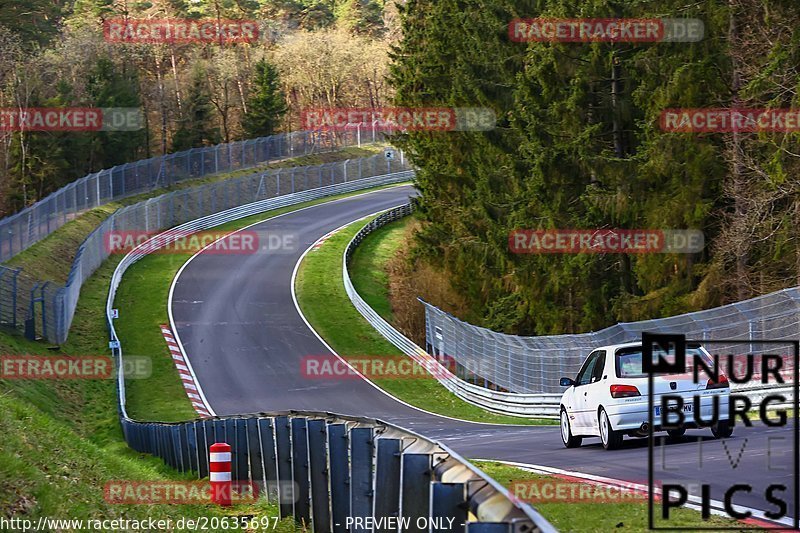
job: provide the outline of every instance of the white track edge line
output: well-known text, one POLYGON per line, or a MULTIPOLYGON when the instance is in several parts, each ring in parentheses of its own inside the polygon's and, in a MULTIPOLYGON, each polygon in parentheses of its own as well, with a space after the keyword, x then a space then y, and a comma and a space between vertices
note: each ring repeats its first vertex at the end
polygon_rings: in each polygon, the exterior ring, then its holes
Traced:
MULTIPOLYGON (((297 312, 308 328, 327 349, 361 378, 373 387, 385 395, 402 404, 410 408, 429 415, 459 422, 481 425, 486 425, 499 426, 513 428, 532 428, 539 427, 554 428, 554 425, 540 425, 506 424, 494 422, 483 422, 461 419, 449 416, 431 412, 410 404, 391 394, 367 378, 337 353, 319 334, 311 325, 301 310, 296 297, 295 284, 297 273, 301 264, 306 256, 314 247, 317 243, 326 236, 323 236, 308 247, 297 261, 294 268, 291 280, 291 292, 293 301, 297 312)), ((383 209, 355 220, 349 222, 332 231, 331 233, 336 233, 349 226, 361 220, 379 215, 384 212, 401 206, 406 204, 401 204, 396 206, 383 209)))
MULTIPOLYGON (((555 474, 569 476, 606 485, 622 486, 644 491, 648 491, 648 486, 633 482, 600 476, 577 471, 566 470, 554 467, 511 461, 491 459, 474 459, 474 461, 486 461, 497 462, 541 474, 555 474)), ((751 518, 775 524, 793 526, 793 521, 789 518, 784 518, 777 520, 767 518, 764 511, 742 505, 732 504, 735 511, 750 511, 752 514, 751 518)), ((711 514, 734 519, 724 512, 724 502, 711 499, 711 514)), ((687 503, 682 506, 693 510, 701 511, 700 497, 690 495, 687 503)), ((656 488, 653 494, 661 494, 661 490, 656 488)))
POLYGON ((170 286, 167 304, 167 308, 170 327, 181 353, 198 389, 198 393, 207 409, 212 416, 217 416, 206 397, 203 391, 200 381, 197 377, 185 350, 175 323, 172 306, 173 298, 173 294, 177 283, 183 271, 193 260, 207 249, 217 244, 217 242, 237 233, 244 231, 256 225, 307 209, 313 208, 323 204, 329 204, 347 200, 358 197, 379 192, 398 187, 408 186, 408 183, 401 183, 371 191, 361 193, 308 206, 293 210, 258 221, 231 232, 209 244, 190 257, 180 268, 174 277, 170 286))

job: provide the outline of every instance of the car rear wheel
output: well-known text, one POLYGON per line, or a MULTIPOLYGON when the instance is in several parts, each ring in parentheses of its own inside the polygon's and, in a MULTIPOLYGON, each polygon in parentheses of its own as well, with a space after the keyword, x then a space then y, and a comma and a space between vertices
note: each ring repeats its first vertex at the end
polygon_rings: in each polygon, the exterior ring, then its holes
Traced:
POLYGON ((623 439, 623 434, 618 431, 614 431, 605 410, 601 408, 599 412, 599 424, 601 441, 605 449, 610 450, 618 448, 621 444, 623 439))
POLYGON ((568 416, 565 410, 562 407, 560 418, 562 442, 566 448, 575 448, 580 446, 582 442, 582 437, 577 437, 572 435, 568 416))
POLYGON ((728 420, 717 421, 717 424, 711 427, 712 434, 718 439, 723 438, 727 438, 731 436, 733 432, 733 427, 728 420))

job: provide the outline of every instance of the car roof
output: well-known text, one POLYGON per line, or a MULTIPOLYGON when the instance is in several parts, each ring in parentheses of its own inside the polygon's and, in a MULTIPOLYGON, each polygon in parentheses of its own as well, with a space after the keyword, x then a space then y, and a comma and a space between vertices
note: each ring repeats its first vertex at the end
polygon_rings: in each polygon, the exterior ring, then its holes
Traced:
POLYGON ((604 350, 608 352, 615 353, 618 349, 633 348, 638 348, 642 346, 642 344, 639 340, 634 342, 630 342, 611 345, 602 346, 597 348, 596 350, 604 350))
POLYGON ((642 343, 640 342, 629 342, 625 343, 603 346, 596 349, 599 350, 603 350, 614 353, 619 349, 626 348, 641 347, 642 343))

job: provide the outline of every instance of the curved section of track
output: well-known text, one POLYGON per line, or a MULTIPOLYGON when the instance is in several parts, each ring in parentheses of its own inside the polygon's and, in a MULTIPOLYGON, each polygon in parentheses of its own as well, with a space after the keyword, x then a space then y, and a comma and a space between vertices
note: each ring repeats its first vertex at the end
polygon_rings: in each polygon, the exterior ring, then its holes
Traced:
MULTIPOLYGON (((175 279, 170 305, 174 329, 204 390, 206 398, 218 415, 240 414, 271 410, 316 410, 383 419, 444 442, 463 456, 530 463, 641 483, 647 483, 647 440, 627 440, 621 450, 607 453, 594 438, 578 449, 567 450, 562 447, 558 427, 502 426, 454 420, 420 411, 387 395, 366 381, 351 379, 336 381, 306 379, 301 372, 303 357, 331 354, 325 344, 311 331, 293 303, 291 282, 295 266, 307 248, 331 231, 367 215, 405 203, 414 190, 409 185, 372 192, 295 211, 252 226, 245 231, 255 232, 263 244, 287 236, 293 238, 296 246, 247 255, 199 253, 188 262, 175 279)), ((787 428, 770 429, 758 425, 752 428, 738 427, 735 437, 726 441, 706 440, 699 458, 695 439, 662 447, 656 455, 674 480, 712 484, 711 497, 720 500, 726 488, 743 480, 753 484, 753 493, 737 495, 736 504, 764 509, 763 488, 779 479, 792 488, 790 460, 792 445, 787 428), (745 450, 735 469, 731 464, 743 446, 745 450)), ((709 432, 688 432, 700 436, 709 432)))

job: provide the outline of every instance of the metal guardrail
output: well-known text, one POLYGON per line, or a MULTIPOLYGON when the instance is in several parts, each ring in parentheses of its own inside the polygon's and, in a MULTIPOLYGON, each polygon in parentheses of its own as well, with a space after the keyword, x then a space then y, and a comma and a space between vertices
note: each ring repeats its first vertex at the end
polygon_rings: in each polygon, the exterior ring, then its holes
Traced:
POLYGON ((465 381, 452 372, 446 362, 431 355, 392 326, 364 301, 355 289, 349 275, 348 264, 355 250, 365 237, 380 227, 411 214, 413 208, 411 203, 388 210, 381 214, 368 223, 355 235, 346 248, 343 258, 343 280, 347 294, 354 306, 370 325, 401 351, 425 368, 430 370, 444 387, 463 400, 488 410, 508 415, 544 418, 558 418, 561 394, 520 395, 491 390, 465 381))
MULTIPOLYGON (((117 370, 118 410, 126 442, 135 450, 159 456, 169 465, 183 472, 195 471, 201 479, 208 475, 208 449, 211 443, 223 441, 231 445, 233 478, 265 486, 267 498, 279 504, 281 517, 293 516, 298 521, 311 525, 315 533, 368 531, 372 528, 347 527, 346 517, 400 517, 410 521, 403 531, 424 533, 430 528, 418 526, 416 520, 430 518, 453 519, 453 526, 447 529, 456 533, 506 533, 555 532, 554 528, 531 506, 513 497, 502 486, 445 446, 404 429, 375 419, 359 418, 316 412, 265 413, 243 416, 218 417, 179 423, 156 423, 136 421, 127 416, 122 344, 115 330, 112 312, 116 292, 127 268, 146 255, 164 246, 174 234, 184 235, 252 215, 318 198, 409 180, 414 171, 404 171, 264 200, 193 220, 155 236, 126 255, 112 274, 106 308, 106 313, 117 370), (276 494, 269 487, 281 487, 276 494)), ((390 527, 375 527, 376 532, 397 530, 390 527)))
MULTIPOLYGON (((455 533, 524 533, 556 531, 534 508, 515 498, 503 487, 450 449, 420 435, 380 420, 337 415, 333 413, 292 411, 206 419, 179 423, 145 423, 123 420, 124 435, 134 450, 159 456, 168 465, 182 472, 196 472, 200 479, 208 476, 208 449, 214 442, 227 442, 232 448, 231 464, 233 480, 256 484, 268 500, 278 504, 281 518, 292 517, 316 533, 344 533, 373 531, 372 527, 359 527, 347 523, 357 518, 395 518, 408 521, 399 531, 421 533, 444 531, 455 533), (428 528, 429 519, 452 520, 452 525, 428 528)), ((376 526, 374 532, 398 531, 398 527, 376 526)))
MULTIPOLYGON (((32 205, 0 221, 0 262, 6 261, 48 235, 86 210, 117 200, 172 185, 187 180, 222 172, 244 169, 277 159, 330 151, 349 146, 361 145, 361 129, 357 131, 334 132, 328 131, 301 131, 183 151, 120 165, 85 176, 54 192, 32 205)), ((385 137, 374 129, 365 129, 364 142, 377 142, 385 137)))
MULTIPOLYGON (((593 345, 582 340, 589 334, 557 336, 561 343, 568 343, 570 336, 582 341, 579 356, 563 362, 563 351, 551 350, 546 356, 550 360, 550 366, 559 370, 544 377, 537 375, 544 366, 527 366, 524 371, 532 373, 531 378, 552 380, 554 392, 520 393, 497 390, 479 384, 492 382, 479 379, 487 373, 485 369, 496 370, 489 355, 493 353, 508 353, 507 346, 502 350, 492 346, 492 335, 504 337, 509 345, 518 346, 521 338, 535 344, 541 337, 517 337, 500 334, 467 324, 426 303, 427 345, 425 351, 392 326, 364 301, 354 288, 348 272, 348 263, 355 250, 365 237, 382 226, 411 214, 412 203, 385 212, 366 224, 353 238, 345 250, 343 261, 343 275, 345 288, 351 301, 358 311, 380 334, 404 353, 432 372, 442 385, 463 400, 488 410, 506 415, 543 418, 558 418, 563 388, 558 385, 560 377, 576 375, 584 358, 596 347, 615 343, 596 341, 593 345), (469 359, 474 365, 464 365, 461 351, 464 345, 459 342, 446 343, 444 336, 448 330, 431 325, 431 310, 462 327, 480 331, 481 337, 475 343, 469 359), (464 376, 476 382, 465 381, 464 376)), ((734 385, 733 389, 757 402, 766 394, 783 394, 789 399, 793 394, 791 385, 734 385)), ((641 327, 652 327, 654 331, 661 332, 653 323, 659 321, 646 321, 641 327)), ((707 332, 694 333, 694 338, 710 339, 707 332)), ((635 336, 629 336, 628 341, 640 340, 635 336)), ((671 317, 663 321, 671 321, 679 317, 671 317)), ((720 310, 710 310, 711 314, 720 310)))
POLYGON ((90 233, 78 248, 65 286, 18 276, 13 269, 0 267, 0 324, 25 330, 31 338, 41 336, 56 344, 64 342, 67 338, 83 283, 111 254, 107 237, 115 232, 150 233, 195 219, 199 217, 266 198, 279 198, 288 194, 355 182, 367 177, 403 171, 410 169, 401 152, 399 158, 388 160, 381 154, 369 157, 311 166, 279 168, 164 194, 117 210, 90 233), (13 307, 19 311, 15 315, 5 310, 13 307))

